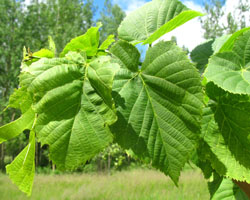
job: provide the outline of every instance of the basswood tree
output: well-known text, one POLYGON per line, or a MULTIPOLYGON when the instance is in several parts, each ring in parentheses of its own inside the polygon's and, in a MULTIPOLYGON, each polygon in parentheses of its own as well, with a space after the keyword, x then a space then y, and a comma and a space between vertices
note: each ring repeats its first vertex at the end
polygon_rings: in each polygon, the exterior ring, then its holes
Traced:
POLYGON ((213 178, 209 185, 212 199, 236 198, 247 199, 246 195, 234 182, 238 183, 242 187, 240 182, 250 183, 249 169, 250 165, 249 125, 249 85, 250 81, 248 69, 250 32, 245 29, 238 32, 229 37, 215 41, 213 53, 195 55, 196 62, 204 67, 210 55, 213 54, 202 77, 195 66, 189 59, 183 50, 170 41, 158 43, 152 46, 153 42, 165 34, 195 17, 203 15, 198 12, 190 10, 180 2, 176 0, 153 0, 127 16, 121 24, 118 30, 118 35, 120 39, 109 48, 114 41, 111 36, 99 46, 99 32, 100 24, 91 28, 83 35, 73 39, 66 45, 59 57, 55 57, 54 50, 55 46, 52 41, 49 49, 43 49, 32 54, 24 52, 24 57, 19 78, 19 88, 11 95, 8 107, 20 109, 23 114, 20 118, 0 128, 0 143, 19 135, 25 130, 30 130, 29 144, 24 149, 7 168, 7 172, 14 183, 24 192, 30 195, 32 187, 35 169, 34 159, 35 153, 35 141, 49 145, 50 158, 59 169, 66 170, 72 170, 90 159, 113 141, 125 149, 130 149, 140 158, 150 160, 153 166, 171 177, 177 186, 180 173, 186 162, 191 160, 204 171, 205 178, 213 178), (135 45, 139 43, 150 44, 144 61, 140 62, 140 54, 135 45))

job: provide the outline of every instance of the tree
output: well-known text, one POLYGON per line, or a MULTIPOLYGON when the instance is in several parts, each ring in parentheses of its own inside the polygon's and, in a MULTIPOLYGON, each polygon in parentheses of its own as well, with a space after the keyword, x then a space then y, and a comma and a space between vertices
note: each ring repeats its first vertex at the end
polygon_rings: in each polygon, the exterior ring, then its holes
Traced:
POLYGON ((101 13, 101 18, 98 20, 101 21, 103 25, 101 33, 101 41, 104 41, 105 37, 106 39, 108 35, 114 34, 116 39, 117 39, 117 31, 119 26, 121 22, 124 18, 126 16, 125 13, 117 4, 113 5, 112 4, 110 0, 105 0, 104 7, 101 13))
POLYGON ((248 0, 239 0, 239 3, 234 12, 225 13, 225 9, 223 9, 223 5, 225 5, 225 0, 209 0, 209 1, 205 3, 204 8, 205 6, 205 13, 207 13, 208 14, 204 17, 200 19, 202 26, 202 27, 205 31, 204 36, 205 39, 213 39, 223 35, 224 34, 231 34, 241 29, 246 27, 246 22, 250 19, 245 18, 250 16, 246 14, 249 12, 249 5, 248 0), (224 19, 223 21, 221 20, 224 19))
POLYGON ((20 76, 20 87, 12 94, 9 106, 21 110, 22 115, 19 119, 0 128, 0 143, 15 137, 25 130, 29 130, 29 143, 7 168, 7 172, 12 180, 21 190, 29 195, 31 191, 35 172, 35 145, 36 139, 43 144, 50 145, 50 157, 59 169, 67 169, 71 170, 86 162, 106 147, 113 141, 118 143, 123 149, 131 149, 140 158, 150 161, 154 167, 169 176, 177 186, 181 170, 190 159, 201 168, 206 178, 213 178, 209 185, 212 200, 225 195, 224 199, 247 199, 246 194, 240 189, 245 189, 242 185, 250 187, 250 149, 249 130, 250 116, 250 79, 248 70, 250 58, 250 29, 242 29, 228 37, 220 39, 214 49, 205 71, 203 80, 194 65, 189 59, 184 51, 171 41, 159 42, 153 46, 151 44, 165 34, 195 17, 201 16, 201 13, 187 9, 180 1, 174 0, 151 1, 129 15, 122 22, 118 30, 119 40, 107 51, 113 41, 109 38, 99 45, 99 35, 100 24, 96 27, 92 27, 83 35, 72 39, 65 47, 59 58, 53 54, 53 48, 46 49, 25 57, 22 63, 22 70, 20 76), (140 62, 140 53, 136 47, 137 43, 150 44, 144 61, 140 62))
MULTIPOLYGON (((25 46, 34 52, 44 47, 48 46, 48 36, 50 35, 54 38, 57 48, 57 52, 61 52, 66 43, 72 38, 82 34, 94 23, 93 18, 95 8, 93 5, 93 0, 88 0, 84 1, 78 0, 69 1, 63 0, 54 0, 42 1, 32 0, 29 5, 26 5, 24 1, 8 0, 4 0, 0 2, 0 42, 1 46, 0 51, 0 110, 0 124, 3 125, 8 121, 12 121, 20 116, 20 112, 9 108, 6 112, 2 112, 8 104, 9 95, 13 92, 13 89, 18 87, 18 75, 20 72, 20 65, 22 58, 22 49, 25 46)), ((15 152, 20 150, 25 144, 20 140, 15 140, 0 145, 0 168, 4 168, 4 158, 6 154, 12 157, 16 156, 15 152), (16 148, 11 151, 10 147, 16 148), (11 145, 19 143, 21 144, 15 145, 11 145)), ((38 147, 38 155, 40 151, 38 147)))
MULTIPOLYGON (((12 108, 6 112, 1 112, 7 105, 8 100, 10 93, 12 93, 14 88, 18 86, 18 82, 17 75, 19 74, 19 70, 18 65, 19 67, 22 46, 23 46, 21 34, 22 34, 22 30, 20 27, 19 21, 22 21, 23 17, 21 14, 21 3, 14 0, 4 0, 0 2, 0 42, 1 46, 0 51, 0 110, 1 108, 0 117, 0 123, 1 125, 11 120, 15 119, 16 112, 12 108)), ((4 169, 4 163, 5 149, 4 144, 0 144, 0 169, 4 169)))
POLYGON ((24 12, 25 17, 21 27, 25 30, 25 35, 22 36, 25 38, 25 46, 29 47, 34 51, 38 50, 47 45, 48 38, 49 34, 53 38, 57 47, 57 51, 61 52, 66 43, 72 38, 82 34, 89 28, 93 25, 93 16, 95 11, 95 7, 93 5, 93 0, 88 0, 84 1, 78 0, 69 1, 65 0, 48 0, 45 2, 40 2, 33 0, 24 12))

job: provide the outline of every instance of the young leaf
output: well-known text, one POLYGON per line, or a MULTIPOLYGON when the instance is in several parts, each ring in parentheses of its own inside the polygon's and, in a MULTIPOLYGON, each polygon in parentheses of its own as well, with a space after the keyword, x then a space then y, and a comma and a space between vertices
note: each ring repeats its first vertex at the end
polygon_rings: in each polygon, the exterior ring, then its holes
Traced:
POLYGON ((47 49, 42 49, 38 51, 33 53, 34 58, 35 57, 42 58, 51 58, 55 57, 55 56, 54 52, 51 51, 47 49))
POLYGON ((244 97, 240 96, 236 97, 233 95, 229 95, 216 87, 215 85, 210 85, 209 83, 208 87, 211 87, 207 90, 212 90, 214 91, 209 91, 210 97, 217 101, 217 103, 205 109, 203 118, 202 122, 203 126, 202 130, 204 137, 204 139, 210 147, 217 159, 210 159, 213 167, 221 176, 225 176, 236 180, 250 182, 249 165, 250 167, 250 153, 249 149, 250 143, 249 137, 250 133, 249 125, 250 121, 250 103, 248 97, 244 97))
POLYGON ((183 5, 180 1, 176 0, 154 0, 144 5, 140 8, 131 13, 124 19, 119 28, 118 31, 119 38, 133 43, 144 42, 144 44, 151 43, 166 33, 172 30, 188 21, 193 18, 197 16, 201 16, 201 13, 194 11, 187 11, 187 7, 183 5))
POLYGON ((29 72, 31 75, 28 91, 33 94, 34 104, 34 110, 38 113, 38 117, 35 129, 39 140, 43 144, 48 144, 50 147, 50 157, 57 167, 63 169, 73 169, 84 163, 109 144, 112 140, 112 135, 107 127, 116 121, 116 115, 113 106, 112 100, 110 95, 113 77, 115 72, 119 66, 111 62, 110 57, 100 57, 89 63, 80 63, 66 58, 46 59, 42 59, 37 62, 32 64, 29 68, 29 72))
POLYGON ((221 53, 218 53, 211 57, 204 76, 210 81, 214 82, 217 85, 223 89, 232 93, 241 94, 250 94, 250 73, 249 69, 250 53, 250 31, 246 32, 236 40, 233 50, 221 53))
POLYGON ((22 133, 25 129, 31 129, 35 116, 35 113, 31 107, 32 101, 31 97, 25 88, 21 88, 14 90, 14 93, 10 96, 8 108, 9 107, 20 109, 22 113, 22 116, 18 119, 12 122, 1 127, 0 128, 0 143, 4 142, 17 136, 22 133))
POLYGON ((24 130, 29 129, 31 128, 34 120, 35 114, 31 107, 27 112, 26 112, 18 119, 5 125, 1 127, 0 128, 0 143, 4 142, 17 136, 23 132, 24 130))
POLYGON ((226 40, 221 48, 220 48, 219 52, 231 51, 233 48, 235 42, 237 38, 245 32, 249 30, 250 30, 250 27, 248 27, 243 29, 242 29, 236 32, 229 37, 230 38, 226 40))
POLYGON ((204 15, 199 12, 191 10, 187 10, 182 12, 181 13, 169 21, 167 22, 158 29, 144 41, 143 40, 143 44, 151 44, 162 36, 180 26, 184 24, 194 18, 199 16, 203 16, 204 15))
POLYGON ((228 40, 232 35, 233 34, 228 34, 230 35, 224 35, 220 37, 215 39, 213 45, 212 43, 212 48, 214 52, 214 54, 220 52, 220 50, 222 47, 228 40))
POLYGON ((49 37, 48 35, 49 49, 52 53, 53 51, 54 57, 56 54, 56 47, 55 43, 50 35, 49 37))
POLYGON ((92 27, 89 29, 87 31, 84 35, 77 37, 73 39, 67 44, 62 52, 61 51, 60 57, 64 57, 69 51, 77 51, 75 52, 85 51, 88 57, 89 56, 93 56, 97 54, 99 43, 99 28, 102 26, 100 25, 96 27, 92 27))
POLYGON ((196 137, 199 132, 199 126, 198 119, 200 115, 202 104, 202 95, 199 74, 187 58, 184 52, 170 42, 162 42, 149 49, 147 53, 146 58, 140 70, 135 71, 135 67, 129 66, 133 61, 138 63, 139 57, 135 56, 133 48, 136 48, 129 44, 125 45, 126 42, 119 42, 109 50, 124 64, 120 70, 116 75, 113 86, 113 94, 117 108, 118 121, 112 127, 115 136, 115 140, 122 146, 128 149, 130 148, 137 154, 141 156, 149 156, 154 166, 170 176, 177 185, 180 172, 182 168, 192 152, 196 143, 196 137))
POLYGON ((35 135, 34 131, 31 131, 30 134, 29 143, 23 150, 14 160, 12 163, 6 166, 6 171, 13 183, 16 184, 21 191, 26 193, 29 197, 31 194, 33 183, 35 172, 35 135))
POLYGON ((99 50, 104 50, 108 49, 110 45, 114 42, 115 42, 114 35, 109 35, 107 39, 103 42, 99 48, 99 50))

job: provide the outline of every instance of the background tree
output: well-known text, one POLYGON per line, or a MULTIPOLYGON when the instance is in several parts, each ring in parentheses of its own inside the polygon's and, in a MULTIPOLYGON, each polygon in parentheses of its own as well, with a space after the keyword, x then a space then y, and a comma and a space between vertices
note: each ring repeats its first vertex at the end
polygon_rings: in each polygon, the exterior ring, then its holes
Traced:
MULTIPOLYGON (((86 30, 94 24, 93 17, 96 9, 93 4, 93 0, 74 0, 70 1, 64 0, 48 0, 44 1, 32 0, 29 5, 26 5, 24 1, 8 0, 0 1, 0 84, 0 126, 19 117, 19 113, 13 109, 8 109, 4 112, 2 112, 8 103, 9 95, 12 93, 13 89, 18 87, 18 75, 20 71, 20 65, 22 58, 22 50, 24 46, 29 47, 33 52, 47 46, 48 36, 52 36, 56 44, 57 49, 57 53, 60 53, 65 45, 73 38, 86 32, 86 30)), ((26 135, 24 134, 21 138, 12 140, 0 145, 0 169, 4 169, 4 158, 8 164, 17 154, 26 144, 26 135)), ((38 164, 41 161, 42 155, 41 151, 43 151, 39 145, 36 160, 38 164)))
MULTIPOLYGON (((48 46, 48 36, 52 36, 56 46, 57 55, 61 52, 66 44, 73 38, 85 33, 87 29, 96 23, 94 16, 97 9, 94 5, 93 0, 47 0, 43 1, 33 0, 27 5, 24 0, 17 1, 15 0, 4 0, 0 2, 0 90, 0 126, 19 117, 20 113, 13 109, 8 109, 2 113, 8 102, 9 96, 12 93, 13 89, 18 87, 18 75, 20 71, 20 65, 22 58, 22 50, 25 45, 28 48, 33 52, 37 51, 42 48, 48 46)), ((101 41, 111 34, 117 34, 117 28, 125 16, 124 11, 117 5, 113 5, 110 0, 106 0, 101 15, 101 19, 97 20, 103 23, 101 34, 101 41)), ((17 138, 0 145, 0 169, 4 169, 6 164, 12 161, 15 156, 27 145, 27 135, 22 133, 22 137, 17 138)), ((36 161, 36 165, 45 166, 49 164, 47 147, 41 147, 37 144, 36 161)), ((108 149, 112 149, 111 145, 108 149)))
POLYGON ((238 5, 233 12, 226 13, 224 8, 223 10, 223 5, 225 4, 225 0, 210 0, 204 4, 204 12, 208 14, 200 19, 202 26, 202 27, 205 31, 204 36, 205 39, 213 39, 217 37, 221 36, 224 34, 230 34, 247 26, 248 17, 249 5, 249 1, 247 0, 239 0, 239 4, 238 5))
POLYGON ((105 0, 104 7, 102 11, 101 12, 101 18, 98 20, 101 21, 103 25, 101 33, 101 41, 105 40, 106 37, 111 34, 114 34, 117 39, 117 30, 121 22, 125 17, 126 15, 125 13, 117 4, 113 5, 112 4, 110 0, 105 0))
MULTIPOLYGON (((4 0, 0 2, 0 19, 1 17, 0 24, 0 125, 2 125, 6 122, 15 118, 15 114, 14 110, 8 110, 8 112, 2 112, 6 105, 10 94, 12 92, 13 88, 17 87, 18 81, 17 77, 19 73, 19 68, 18 68, 20 61, 20 51, 23 46, 23 39, 19 36, 21 36, 23 31, 20 26, 19 22, 23 20, 23 15, 21 14, 22 10, 21 3, 23 2, 18 2, 14 0, 4 0)), ((4 148, 5 150, 4 144, 0 144, 0 168, 4 168, 4 157, 5 153, 4 148)))

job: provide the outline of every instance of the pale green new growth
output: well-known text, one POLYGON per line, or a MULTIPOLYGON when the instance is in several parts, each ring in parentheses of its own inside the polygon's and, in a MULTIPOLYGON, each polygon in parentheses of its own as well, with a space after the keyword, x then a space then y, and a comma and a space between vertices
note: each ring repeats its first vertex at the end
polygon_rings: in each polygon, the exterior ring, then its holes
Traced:
POLYGON ((114 42, 115 42, 114 35, 109 35, 107 39, 100 45, 99 50, 104 50, 108 49, 110 45, 114 42))
POLYGON ((219 51, 220 52, 231 51, 233 48, 235 42, 240 35, 242 35, 242 34, 250 29, 250 27, 245 28, 238 31, 231 35, 230 36, 227 40, 225 36, 225 40, 226 39, 223 44, 219 51))
POLYGON ((91 27, 84 35, 77 37, 73 39, 67 44, 62 52, 61 51, 60 57, 64 57, 69 51, 74 51, 78 52, 85 51, 88 57, 89 56, 93 56, 97 54, 99 43, 99 28, 101 27, 100 23, 99 26, 95 27, 91 27))
POLYGON ((199 16, 203 16, 204 15, 199 12, 191 10, 187 10, 182 12, 181 13, 169 21, 167 22, 158 29, 144 41, 143 40, 143 44, 151 44, 162 36, 180 26, 194 18, 199 16))

